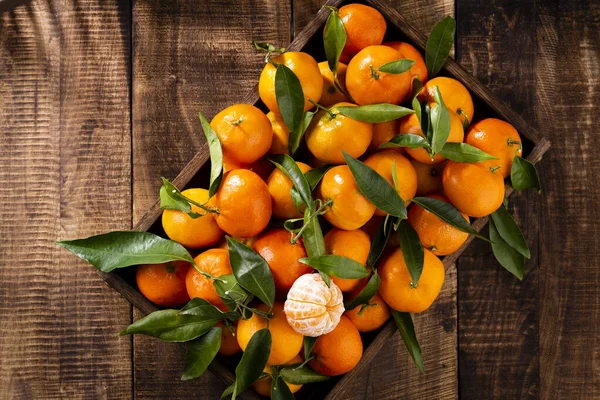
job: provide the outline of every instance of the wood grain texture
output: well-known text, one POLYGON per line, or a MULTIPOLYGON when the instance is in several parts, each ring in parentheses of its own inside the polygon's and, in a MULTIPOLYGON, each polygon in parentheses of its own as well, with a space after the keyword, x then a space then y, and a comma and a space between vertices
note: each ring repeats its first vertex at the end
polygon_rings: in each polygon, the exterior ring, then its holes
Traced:
POLYGON ((129 323, 131 306, 101 282, 92 268, 55 244, 56 240, 80 237, 114 229, 128 229, 131 225, 130 168, 130 125, 128 71, 129 38, 129 9, 115 1, 98 2, 85 0, 76 3, 36 1, 0 13, 0 170, 2 213, 0 220, 0 315, 0 399, 108 398, 131 399, 131 340, 117 335, 120 328, 129 323))
POLYGON ((540 126, 553 140, 553 148, 541 172, 546 189, 540 213, 545 218, 540 218, 539 324, 540 398, 599 399, 600 392, 600 254, 596 249, 600 248, 600 210, 598 206, 600 175, 600 162, 598 156, 600 115, 595 111, 600 98, 600 76, 597 71, 600 60, 600 4, 596 1, 565 2, 545 0, 536 3, 536 30, 533 34, 537 41, 537 60, 534 79, 536 91, 536 116, 540 126))
MULTIPOLYGON (((235 6, 227 7, 220 1, 212 0, 199 3, 180 1, 149 1, 135 2, 133 13, 134 45, 133 68, 133 197, 134 221, 139 221, 142 215, 157 199, 161 176, 174 178, 195 154, 198 162, 204 162, 206 153, 197 154, 198 150, 206 149, 205 141, 198 119, 199 110, 210 120, 219 110, 237 102, 242 102, 256 83, 263 65, 264 55, 254 50, 251 45, 252 40, 265 41, 286 46, 290 39, 290 7, 288 2, 252 1, 235 2, 235 6)), ((137 399, 171 397, 180 399, 218 398, 225 387, 211 374, 205 374, 202 378, 184 382, 180 381, 183 364, 183 347, 166 344, 154 339, 140 336, 134 338, 135 390, 137 399)), ((134 317, 139 318, 142 314, 136 311, 134 317)), ((190 177, 184 177, 186 184, 190 177)))
MULTIPOLYGON (((538 260, 540 214, 539 210, 544 198, 531 191, 511 196, 512 213, 523 230, 532 252, 532 257, 528 262, 524 280, 520 282, 496 263, 488 243, 475 241, 458 261, 459 350, 460 398, 537 398, 539 393, 538 334, 537 308, 538 260)), ((524 115, 531 115, 534 111, 534 81, 535 47, 533 41, 535 25, 528 22, 534 20, 534 9, 499 0, 483 3, 466 0, 457 0, 458 37, 457 48, 458 61, 502 100, 524 115)))

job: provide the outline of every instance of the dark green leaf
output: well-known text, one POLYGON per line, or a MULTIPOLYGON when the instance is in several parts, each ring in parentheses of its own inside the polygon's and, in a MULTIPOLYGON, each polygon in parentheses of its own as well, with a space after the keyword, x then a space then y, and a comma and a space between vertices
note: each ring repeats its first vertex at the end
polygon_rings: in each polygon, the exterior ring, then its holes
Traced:
POLYGON ((294 397, 287 384, 286 384, 281 376, 278 376, 277 379, 272 379, 271 392, 271 400, 294 400, 294 397))
POLYGON ((184 212, 188 214, 192 218, 197 218, 201 216, 201 214, 191 211, 192 209, 191 205, 188 201, 174 185, 166 178, 162 177, 163 185, 160 189, 160 208, 163 209, 176 210, 184 212))
POLYGON ((374 170, 365 164, 342 151, 345 159, 358 187, 362 194, 378 208, 387 213, 393 216, 403 219, 407 218, 407 213, 405 204, 403 200, 385 178, 380 175, 374 170))
POLYGON ((522 280, 524 275, 524 269, 525 257, 503 240, 497 229, 493 219, 490 219, 489 224, 489 233, 491 241, 492 250, 497 261, 507 270, 520 280, 522 280))
POLYGON ((363 278, 369 275, 369 272, 366 267, 352 259, 341 256, 325 254, 317 257, 300 258, 298 261, 312 267, 318 271, 341 278, 348 279, 356 279, 363 278))
POLYGON ((193 315, 205 317, 205 318, 223 320, 227 319, 231 321, 235 321, 239 319, 239 315, 235 312, 227 312, 225 313, 206 300, 199 298, 192 298, 180 311, 180 315, 193 315))
POLYGON ((438 87, 434 85, 434 91, 437 103, 431 108, 430 114, 432 130, 431 148, 433 153, 435 154, 443 148, 448 138, 450 131, 450 115, 442 100, 438 87))
POLYGON ((89 237, 84 239, 79 239, 57 242, 58 245, 65 248, 103 272, 109 272, 115 269, 134 265, 151 264, 157 264, 180 260, 194 264, 193 258, 183 246, 176 242, 169 240, 148 232, 128 231, 114 231, 107 233, 89 237))
POLYGON ((304 115, 304 95, 300 81, 293 71, 284 64, 278 64, 275 76, 275 89, 276 99, 279 109, 281 115, 290 132, 296 131, 302 122, 304 115))
POLYGON ((495 227, 498 233, 507 244, 528 259, 531 257, 530 251, 521 231, 516 222, 504 206, 502 206, 497 210, 491 214, 495 227))
POLYGON ((235 311, 239 302, 245 304, 250 301, 253 296, 244 289, 236 280, 233 274, 221 275, 218 280, 213 281, 213 285, 217 293, 227 307, 231 312, 235 311))
POLYGON ((489 241, 488 239, 478 233, 465 219, 456 208, 455 208, 450 204, 444 201, 428 197, 416 197, 412 199, 414 203, 433 213, 441 219, 459 230, 470 234, 485 241, 489 241))
POLYGON ((269 160, 285 175, 291 180, 296 190, 299 194, 303 202, 308 206, 312 203, 311 188, 306 178, 293 158, 286 154, 270 155, 269 160))
POLYGON ((424 109, 422 109, 421 104, 418 98, 418 96, 424 88, 424 86, 418 76, 414 76, 412 84, 413 85, 412 90, 412 106, 415 113, 419 121, 420 127, 421 125, 423 135, 425 135, 427 131, 426 125, 423 124, 427 122, 428 115, 424 114, 424 109))
POLYGON ((304 358, 305 360, 309 358, 310 358, 313 349, 315 344, 318 337, 312 337, 306 336, 304 337, 303 346, 303 350, 304 358))
POLYGON ((192 340, 204 334, 214 326, 220 319, 194 315, 182 315, 179 310, 173 310, 169 309, 156 311, 128 326, 125 330, 121 332, 121 335, 130 334, 142 334, 156 337, 169 342, 183 342, 192 340))
POLYGON ((424 368, 421 349, 416 336, 412 319, 410 313, 401 312, 391 309, 391 312, 397 327, 407 349, 410 355, 413 359, 419 370, 423 373, 424 368))
MULTIPOLYGON (((322 230, 317 216, 310 217, 315 211, 315 206, 314 204, 309 207, 305 207, 304 220, 305 227, 302 236, 304 245, 308 256, 311 257, 317 257, 325 254, 326 250, 322 230)), ((328 287, 330 286, 330 276, 323 272, 319 272, 322 278, 328 287)))
POLYGON ((235 382, 229 386, 225 389, 221 395, 220 399, 222 400, 232 396, 233 393, 235 389, 235 382))
POLYGON ((426 64, 429 76, 430 79, 434 78, 442 68, 445 63, 454 42, 454 36, 456 28, 456 21, 452 18, 447 16, 434 27, 428 38, 426 45, 426 64))
POLYGON ((529 188, 536 188, 540 194, 542 190, 538 174, 534 165, 527 160, 519 156, 516 156, 513 161, 511 169, 511 183, 514 189, 519 190, 523 190, 529 188))
POLYGON ((233 273, 238 283, 245 289, 257 297, 270 307, 274 305, 275 287, 273 277, 268 265, 266 261, 259 254, 249 247, 227 236, 227 239, 230 262, 233 273))
POLYGON ((373 268, 375 264, 378 260, 382 254, 384 250, 390 236, 391 228, 393 224, 393 218, 386 218, 379 226, 374 236, 372 241, 370 250, 367 261, 367 267, 373 268))
POLYGON ((325 165, 318 168, 315 168, 308 171, 304 174, 308 182, 311 189, 312 190, 314 190, 324 175, 331 167, 330 165, 325 165))
POLYGON ((459 143, 447 142, 439 153, 439 154, 448 159, 457 162, 464 162, 471 163, 489 160, 495 160, 499 159, 473 146, 466 143, 459 143))
POLYGON ((430 143, 433 137, 433 127, 431 119, 431 111, 430 106, 428 103, 424 105, 423 110, 423 114, 421 122, 421 127, 422 131, 427 139, 430 143))
POLYGON ((302 120, 298 127, 294 131, 290 131, 288 141, 288 148, 289 154, 293 156, 296 152, 299 146, 301 141, 304 134, 311 122, 314 116, 315 112, 308 111, 303 114, 302 120))
POLYGON ((379 146, 380 149, 389 148, 405 147, 412 148, 425 148, 429 147, 429 144, 425 138, 421 136, 414 134, 400 134, 395 136, 389 141, 384 143, 379 146))
POLYGON ((410 114, 414 113, 414 111, 408 108, 388 103, 382 103, 378 104, 374 104, 359 106, 343 106, 335 107, 335 110, 341 114, 355 120, 371 123, 380 123, 398 119, 410 114))
POLYGON ((378 290, 380 285, 380 278, 377 272, 378 271, 374 271, 369 280, 367 284, 361 291, 357 296, 351 299, 345 303, 345 310, 352 310, 359 306, 364 304, 368 304, 370 300, 374 297, 378 290))
POLYGON ((223 156, 221 143, 216 133, 202 113, 199 111, 199 117, 203 131, 208 143, 211 164, 211 168, 209 192, 209 197, 212 197, 219 189, 223 176, 223 156))
POLYGON ((405 220, 401 220, 398 226, 397 232, 402 253, 411 277, 413 286, 417 285, 423 269, 424 257, 424 250, 419 237, 417 233, 411 225, 405 220))
POLYGON ((392 74, 399 74, 404 73, 410 70, 415 63, 415 61, 410 59, 398 59, 400 60, 395 60, 382 65, 378 69, 377 71, 392 74))
POLYGON ((183 376, 182 374, 181 380, 187 380, 197 378, 203 374, 218 352, 221 344, 221 328, 216 327, 211 329, 202 336, 190 342, 189 342, 185 358, 183 376))
POLYGON ((327 18, 324 35, 324 46, 326 58, 330 69, 335 77, 337 76, 337 71, 340 57, 347 40, 346 32, 342 21, 338 14, 337 10, 331 10, 330 14, 327 18))
POLYGON ((330 377, 320 374, 316 372, 306 365, 302 367, 292 366, 284 368, 280 371, 280 375, 289 383, 298 385, 312 383, 328 381, 330 377))
POLYGON ((236 380, 233 395, 233 399, 249 387, 254 382, 259 379, 265 367, 271 351, 271 345, 272 341, 271 334, 267 327, 256 332, 251 338, 235 370, 236 380))

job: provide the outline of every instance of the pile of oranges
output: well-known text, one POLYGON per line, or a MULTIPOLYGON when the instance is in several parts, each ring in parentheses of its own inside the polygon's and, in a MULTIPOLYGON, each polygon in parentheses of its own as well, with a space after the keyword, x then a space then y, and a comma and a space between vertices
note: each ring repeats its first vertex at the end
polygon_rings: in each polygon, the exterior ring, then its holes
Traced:
MULTIPOLYGON (((338 9, 347 36, 337 73, 337 84, 327 61, 319 62, 304 52, 284 52, 269 59, 261 73, 258 87, 261 100, 268 112, 249 104, 235 104, 219 112, 210 123, 221 144, 224 176, 216 193, 210 198, 208 189, 194 188, 184 190, 181 195, 203 206, 192 205, 192 211, 202 215, 194 219, 183 211, 164 209, 162 225, 167 236, 193 252, 198 270, 181 261, 139 266, 136 275, 138 288, 149 300, 161 307, 178 307, 198 296, 224 311, 228 310, 211 282, 200 270, 216 277, 232 273, 225 235, 233 237, 249 246, 267 262, 275 283, 277 300, 271 309, 263 304, 255 304, 256 309, 272 315, 256 314, 222 330, 221 354, 227 356, 244 351, 255 332, 266 327, 271 331, 272 345, 265 372, 269 373, 274 366, 303 363, 303 336, 315 332, 326 332, 316 340, 308 366, 329 377, 346 373, 357 365, 363 353, 362 333, 379 329, 390 317, 390 309, 414 313, 425 311, 436 300, 444 281, 444 266, 438 257, 453 253, 466 242, 468 234, 450 225, 431 212, 410 201, 416 196, 427 196, 452 204, 466 220, 489 215, 501 206, 504 199, 504 179, 509 175, 513 159, 522 152, 521 140, 516 130, 506 122, 491 118, 474 122, 475 111, 470 92, 459 82, 446 76, 429 79, 425 61, 417 49, 405 42, 383 42, 387 22, 377 10, 361 4, 350 4, 338 9), (344 311, 343 302, 358 296, 370 278, 346 279, 333 276, 329 287, 311 267, 299 261, 308 256, 303 240, 284 228, 283 221, 303 218, 303 210, 292 198, 293 182, 267 159, 269 155, 288 154, 294 157, 302 174, 317 168, 328 168, 313 193, 326 205, 322 219, 326 254, 348 257, 366 268, 375 230, 387 216, 360 191, 342 152, 362 161, 388 181, 408 206, 408 222, 417 233, 424 249, 424 261, 419 283, 414 284, 397 241, 390 240, 376 269, 381 281, 378 293, 366 304, 344 311), (337 111, 338 107, 388 103, 397 105, 411 103, 415 76, 425 85, 417 99, 424 105, 434 106, 436 86, 450 114, 450 131, 447 142, 470 144, 498 159, 473 163, 449 161, 439 154, 432 157, 424 148, 393 148, 379 149, 381 145, 402 134, 425 136, 416 113, 392 121, 373 123, 355 120, 337 111), (289 154, 289 131, 280 113, 275 84, 276 65, 286 65, 299 78, 304 97, 304 111, 315 110, 314 115, 304 134, 304 143, 296 154, 289 154), (414 60, 412 67, 404 73, 387 73, 379 70, 382 65, 400 59, 414 60)), ((270 378, 263 378, 253 385, 260 394, 269 396, 271 392, 270 378)), ((298 391, 300 385, 287 384, 291 392, 298 391)))

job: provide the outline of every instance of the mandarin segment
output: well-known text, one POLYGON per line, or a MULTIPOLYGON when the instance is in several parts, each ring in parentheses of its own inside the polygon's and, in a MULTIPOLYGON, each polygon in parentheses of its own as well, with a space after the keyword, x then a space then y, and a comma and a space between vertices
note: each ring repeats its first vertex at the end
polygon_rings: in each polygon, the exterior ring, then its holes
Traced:
POLYGON ((339 322, 340 317, 344 311, 343 298, 342 293, 335 283, 331 282, 330 288, 327 286, 319 274, 304 274, 296 280, 287 295, 287 300, 285 301, 284 310, 289 324, 295 331, 305 336, 317 337, 332 331, 336 327, 339 322))

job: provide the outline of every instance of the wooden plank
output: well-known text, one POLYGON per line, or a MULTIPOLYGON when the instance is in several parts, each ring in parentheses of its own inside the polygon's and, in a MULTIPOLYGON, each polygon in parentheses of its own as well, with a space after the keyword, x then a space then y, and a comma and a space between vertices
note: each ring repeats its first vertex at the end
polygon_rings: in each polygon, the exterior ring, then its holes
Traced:
POLYGON ((83 0, 76 3, 37 1, 0 13, 0 179, 3 183, 0 199, 3 205, 0 230, 3 241, 0 247, 0 398, 29 399, 79 398, 88 397, 131 399, 131 340, 117 334, 130 320, 130 305, 102 283, 92 268, 55 244, 55 240, 79 237, 131 226, 130 167, 130 126, 128 68, 130 10, 116 1, 99 2, 83 0))
POLYGON ((600 136, 597 132, 600 120, 596 107, 600 99, 600 78, 597 72, 600 58, 600 4, 596 1, 563 2, 552 0, 536 2, 536 30, 532 33, 537 41, 537 62, 535 67, 536 115, 541 127, 552 138, 553 148, 540 172, 545 186, 545 196, 539 200, 541 220, 539 290, 539 316, 540 398, 599 399, 600 393, 600 254, 596 249, 600 248, 600 211, 598 206, 600 167, 597 155, 600 147, 600 136))
MULTIPOLYGON (((537 290, 539 266, 538 259, 540 214, 538 210, 542 198, 532 191, 513 195, 510 201, 513 215, 522 228, 532 252, 532 258, 528 261, 524 280, 520 282, 497 264, 488 243, 476 240, 458 261, 459 356, 460 392, 462 398, 537 398, 539 394, 538 334, 537 323, 537 290)), ((458 61, 502 100, 525 116, 534 114, 535 87, 534 83, 535 47, 533 40, 535 29, 533 8, 502 1, 480 2, 468 0, 457 0, 458 33, 457 52, 458 61)), ((479 119, 475 110, 475 120, 479 119)))
MULTIPOLYGON (((290 40, 289 22, 291 10, 288 2, 250 1, 236 2, 235 7, 225 7, 222 2, 211 0, 199 4, 182 1, 156 1, 135 2, 133 13, 134 42, 133 77, 133 132, 134 220, 139 221, 145 211, 156 202, 161 176, 173 178, 196 153, 195 165, 201 165, 206 158, 206 152, 196 152, 207 149, 197 115, 201 110, 209 119, 221 109, 231 104, 244 101, 247 93, 255 87, 263 64, 264 56, 251 47, 250 42, 255 40, 287 45, 290 40)), ((181 382, 180 378, 183 365, 183 353, 180 348, 150 338, 136 337, 134 341, 135 383, 136 398, 218 398, 225 386, 209 373, 197 380, 181 382)), ((154 221, 156 213, 150 212, 137 228, 146 229, 154 221)), ((187 182, 197 169, 187 174, 183 174, 177 182, 187 182)), ((142 315, 135 312, 136 319, 142 315)))

